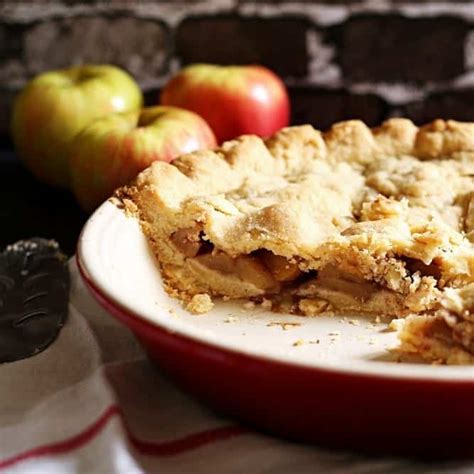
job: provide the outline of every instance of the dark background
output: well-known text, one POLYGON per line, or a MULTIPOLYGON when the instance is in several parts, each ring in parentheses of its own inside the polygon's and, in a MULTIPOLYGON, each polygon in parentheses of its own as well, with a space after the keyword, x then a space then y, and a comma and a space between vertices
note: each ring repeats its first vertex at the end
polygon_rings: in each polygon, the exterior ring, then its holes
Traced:
POLYGON ((42 71, 87 62, 105 62, 117 64, 132 73, 145 92, 147 104, 155 104, 159 89, 171 74, 182 65, 194 62, 212 62, 224 64, 261 63, 271 68, 284 78, 289 88, 293 106, 292 119, 293 124, 310 123, 321 130, 342 119, 361 118, 372 126, 391 116, 407 116, 420 124, 439 117, 473 121, 474 77, 474 2, 398 1, 290 1, 205 0, 149 1, 47 1, 15 2, 7 0, 0 5, 0 247, 19 239, 35 236, 57 239, 68 254, 72 254, 81 227, 87 217, 78 207, 69 193, 52 189, 35 181, 16 160, 8 134, 8 126, 11 104, 16 93, 29 78, 42 71))

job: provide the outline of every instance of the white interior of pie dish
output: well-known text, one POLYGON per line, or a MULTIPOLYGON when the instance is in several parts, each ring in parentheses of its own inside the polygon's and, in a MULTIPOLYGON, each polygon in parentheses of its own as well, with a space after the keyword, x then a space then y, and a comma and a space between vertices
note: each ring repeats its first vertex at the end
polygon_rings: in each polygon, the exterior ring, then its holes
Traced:
POLYGON ((197 341, 217 347, 265 359, 341 372, 406 378, 467 381, 474 381, 474 366, 440 366, 411 362, 398 362, 390 349, 397 345, 397 334, 387 328, 387 322, 376 322, 371 318, 356 315, 305 317, 272 313, 261 308, 245 309, 243 301, 218 302, 209 313, 202 315, 193 315, 184 310, 180 302, 172 298, 165 292, 157 265, 136 219, 127 216, 111 202, 105 202, 93 215, 85 226, 79 241, 78 254, 80 265, 96 288, 110 300, 139 317, 160 327, 197 341))

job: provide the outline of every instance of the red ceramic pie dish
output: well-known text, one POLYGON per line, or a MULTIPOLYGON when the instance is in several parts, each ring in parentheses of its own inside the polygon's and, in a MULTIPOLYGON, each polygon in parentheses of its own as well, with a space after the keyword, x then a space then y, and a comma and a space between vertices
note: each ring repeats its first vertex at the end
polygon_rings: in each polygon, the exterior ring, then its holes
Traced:
POLYGON ((127 217, 108 201, 89 220, 80 237, 77 255, 78 266, 83 279, 93 296, 113 316, 129 327, 140 341, 153 362, 180 386, 214 409, 260 431, 294 440, 378 454, 388 453, 429 457, 474 456, 473 430, 474 424, 474 367, 433 366, 416 363, 397 363, 384 356, 388 342, 393 342, 394 336, 366 321, 350 327, 342 319, 324 320, 309 318, 284 332, 277 323, 303 319, 293 316, 268 314, 263 311, 247 314, 237 302, 219 304, 209 315, 191 316, 164 292, 158 270, 136 221, 127 217), (339 338, 332 337, 337 331, 343 334, 339 338))

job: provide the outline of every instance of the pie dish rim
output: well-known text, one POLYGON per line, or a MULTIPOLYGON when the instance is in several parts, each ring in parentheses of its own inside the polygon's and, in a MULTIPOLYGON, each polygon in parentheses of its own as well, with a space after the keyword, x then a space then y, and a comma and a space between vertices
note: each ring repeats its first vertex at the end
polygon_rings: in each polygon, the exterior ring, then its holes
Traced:
MULTIPOLYGON (((147 324, 159 331, 164 331, 172 334, 179 338, 185 338, 189 344, 198 343, 231 355, 236 354, 247 356, 264 363, 277 363, 285 365, 325 371, 353 376, 382 378, 404 380, 460 384, 474 385, 473 365, 459 366, 444 366, 428 364, 414 364, 379 362, 373 364, 374 369, 370 370, 345 366, 341 367, 330 366, 315 361, 308 363, 292 360, 285 360, 281 357, 230 347, 220 341, 207 339, 189 330, 183 330, 174 323, 174 319, 162 308, 161 314, 157 313, 157 317, 134 311, 134 301, 128 301, 125 295, 114 291, 103 277, 105 272, 101 271, 102 264, 97 258, 102 241, 104 230, 110 229, 110 222, 116 221, 121 226, 134 227, 133 232, 138 236, 135 244, 148 245, 135 218, 128 216, 111 201, 106 201, 97 209, 84 226, 78 241, 76 257, 81 276, 89 287, 93 289, 95 296, 99 295, 114 311, 123 314, 127 317, 147 324), (409 367, 413 370, 400 370, 396 367, 409 367), (392 367, 396 370, 386 372, 385 370, 392 367)), ((148 258, 154 259, 148 250, 148 258)), ((153 261, 157 274, 158 269, 153 261)), ((172 300, 176 300, 171 296, 167 296, 172 300)), ((235 304, 240 304, 236 299, 235 304)), ((204 315, 197 318, 207 317, 204 315)))

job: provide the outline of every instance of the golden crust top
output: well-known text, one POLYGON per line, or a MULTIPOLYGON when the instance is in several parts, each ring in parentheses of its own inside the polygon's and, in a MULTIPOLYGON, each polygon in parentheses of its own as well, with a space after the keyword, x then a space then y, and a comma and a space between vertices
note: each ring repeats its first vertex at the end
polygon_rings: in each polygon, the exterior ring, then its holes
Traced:
POLYGON ((283 129, 265 141, 255 136, 243 136, 225 143, 216 150, 200 151, 182 156, 170 164, 158 161, 139 176, 136 182, 138 187, 156 184, 155 194, 166 207, 176 208, 182 200, 197 193, 216 194, 238 188, 248 175, 255 173, 271 176, 281 176, 293 174, 303 170, 309 161, 318 159, 338 162, 368 164, 385 157, 409 155, 421 159, 445 159, 461 152, 474 154, 474 123, 438 120, 419 128, 408 119, 394 118, 371 130, 360 120, 351 120, 336 124, 324 134, 307 125, 283 129))
MULTIPOLYGON (((409 202, 409 208, 390 203, 385 205, 394 225, 385 227, 383 233, 390 241, 415 253, 422 248, 413 237, 413 233, 424 234, 433 244, 423 260, 432 259, 441 254, 445 242, 458 243, 465 226, 463 221, 474 185, 472 175, 474 168, 474 124, 439 120, 419 128, 407 119, 391 119, 373 130, 357 120, 338 123, 324 134, 307 125, 286 128, 266 140, 247 135, 225 143, 219 149, 197 152, 180 157, 172 163, 156 162, 138 176, 132 185, 121 190, 119 194, 133 196, 132 200, 148 215, 147 222, 159 213, 162 221, 159 225, 171 229, 197 220, 203 223, 205 233, 216 246, 231 254, 244 253, 263 247, 285 256, 298 255, 316 257, 315 249, 332 235, 344 240, 340 235, 352 221, 366 220, 379 221, 386 216, 366 209, 382 207, 371 202, 378 196, 378 201, 384 197, 409 202), (430 231, 427 221, 440 221, 430 231), (425 222, 424 231, 420 225, 420 219, 425 222)), ((355 229, 347 235, 356 243, 362 239, 370 248, 364 223, 353 221, 355 229)))
MULTIPOLYGON (((128 197, 139 212, 142 225, 152 230, 162 261, 182 264, 172 246, 164 243, 173 232, 199 222, 206 238, 218 249, 230 255, 247 254, 262 247, 278 255, 306 259, 314 270, 340 255, 356 252, 360 260, 366 251, 373 260, 378 255, 417 259, 428 265, 435 261, 441 271, 441 285, 466 283, 474 280, 474 248, 469 238, 473 238, 474 228, 474 124, 439 120, 419 128, 407 119, 392 119, 372 130, 357 120, 338 123, 324 134, 307 125, 283 129, 265 141, 255 136, 246 136, 224 143, 219 149, 192 153, 176 159, 172 164, 156 162, 138 176, 134 183, 117 192, 125 202, 128 197)), ((372 261, 368 266, 377 267, 372 261)))

